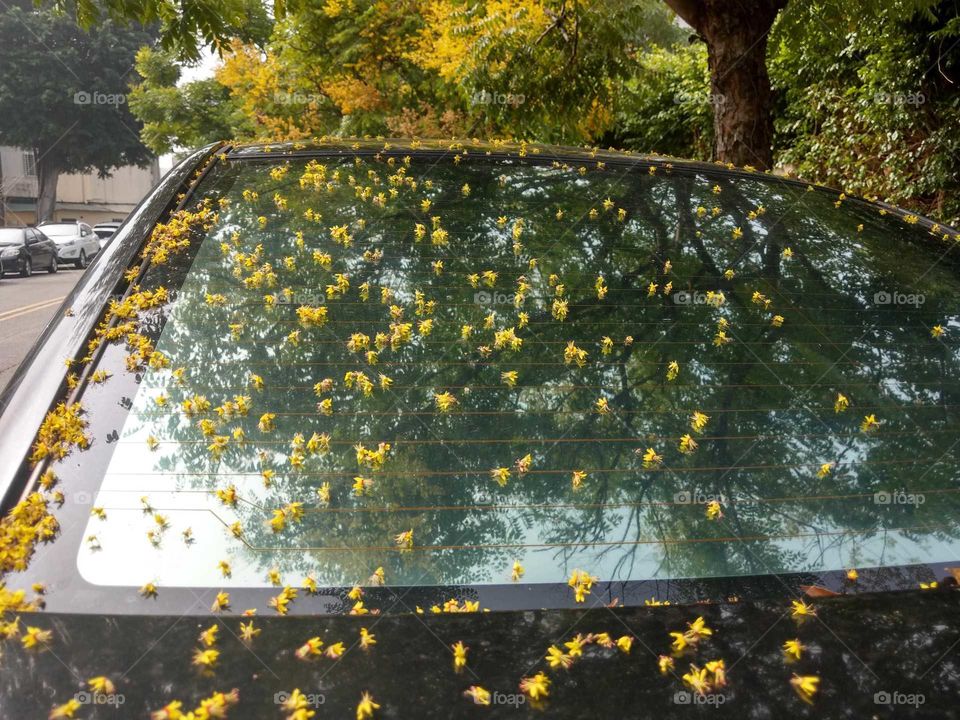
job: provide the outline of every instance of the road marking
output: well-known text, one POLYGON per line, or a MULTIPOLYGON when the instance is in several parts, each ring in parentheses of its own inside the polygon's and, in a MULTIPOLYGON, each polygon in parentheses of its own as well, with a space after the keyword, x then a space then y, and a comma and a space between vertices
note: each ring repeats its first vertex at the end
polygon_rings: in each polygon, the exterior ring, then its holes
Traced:
POLYGON ((12 319, 40 310, 46 309, 52 306, 62 303, 66 296, 59 297, 12 309, 8 311, 0 313, 0 322, 12 319))

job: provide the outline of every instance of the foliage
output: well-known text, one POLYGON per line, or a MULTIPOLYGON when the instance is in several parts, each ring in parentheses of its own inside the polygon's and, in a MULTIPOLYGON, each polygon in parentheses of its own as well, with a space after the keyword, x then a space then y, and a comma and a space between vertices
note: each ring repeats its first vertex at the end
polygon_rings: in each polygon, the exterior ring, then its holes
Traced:
POLYGON ((711 95, 705 48, 702 44, 666 47, 656 46, 639 55, 639 72, 625 83, 626 96, 618 113, 613 144, 625 148, 704 160, 710 160, 713 140, 712 113, 714 99, 711 95))
POLYGON ((196 147, 238 134, 239 129, 252 126, 241 107, 231 98, 230 90, 216 79, 204 79, 177 86, 180 75, 180 67, 169 52, 144 47, 137 54, 135 68, 144 81, 132 89, 128 97, 130 109, 143 123, 141 134, 144 143, 157 154, 169 153, 177 146, 196 147))
POLYGON ((82 172, 94 169, 106 174, 113 167, 129 164, 144 164, 150 156, 139 137, 140 126, 125 104, 129 73, 138 47, 150 41, 150 35, 141 30, 124 29, 108 22, 94 32, 81 31, 69 18, 59 17, 48 11, 28 11, 12 7, 0 14, 0 137, 0 144, 34 149, 40 164, 60 172, 82 172))
POLYGON ((960 218, 959 141, 956 131, 960 118, 960 94, 956 86, 959 64, 957 2, 947 1, 922 14, 911 13, 912 4, 899 2, 875 8, 867 17, 837 18, 846 33, 829 33, 804 10, 785 16, 783 26, 777 29, 777 51, 772 60, 773 80, 781 95, 777 144, 782 162, 792 165, 802 177, 911 207, 955 225, 960 218))

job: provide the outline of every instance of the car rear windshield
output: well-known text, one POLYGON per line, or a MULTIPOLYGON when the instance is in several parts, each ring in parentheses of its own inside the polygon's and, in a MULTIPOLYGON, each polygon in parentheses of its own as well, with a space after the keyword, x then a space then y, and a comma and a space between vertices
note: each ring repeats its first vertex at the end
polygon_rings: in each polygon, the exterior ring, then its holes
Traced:
MULTIPOLYGON (((150 322, 163 362, 141 372, 99 489, 77 561, 85 579, 102 585, 267 586, 277 577, 312 577, 323 586, 361 583, 379 566, 393 585, 564 583, 578 569, 604 581, 751 576, 951 560, 959 556, 957 491, 960 390, 958 276, 950 255, 956 236, 831 192, 764 177, 640 163, 608 167, 598 160, 367 157, 235 158, 211 170, 189 201, 208 201, 219 213, 213 227, 194 235, 188 253, 146 273, 141 289, 166 289, 170 299, 150 322)), ((110 395, 110 382, 89 391, 110 395)))

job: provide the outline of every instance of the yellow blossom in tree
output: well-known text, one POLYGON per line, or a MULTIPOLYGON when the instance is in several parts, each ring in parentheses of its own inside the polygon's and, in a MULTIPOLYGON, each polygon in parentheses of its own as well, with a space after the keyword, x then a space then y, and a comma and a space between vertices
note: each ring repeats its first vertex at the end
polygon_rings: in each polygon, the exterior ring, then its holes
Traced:
POLYGON ((848 408, 849 404, 848 398, 841 393, 838 393, 834 403, 834 407, 835 413, 840 413, 844 411, 848 408))
POLYGON ((512 568, 511 579, 513 582, 517 582, 524 576, 525 572, 524 568, 519 561, 515 561, 512 568))

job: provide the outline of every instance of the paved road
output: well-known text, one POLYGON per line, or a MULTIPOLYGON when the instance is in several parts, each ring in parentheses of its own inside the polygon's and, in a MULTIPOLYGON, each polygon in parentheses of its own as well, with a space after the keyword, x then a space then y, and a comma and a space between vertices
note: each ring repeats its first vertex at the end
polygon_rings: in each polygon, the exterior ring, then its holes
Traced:
POLYGON ((45 272, 40 272, 27 279, 12 275, 4 275, 0 281, 0 391, 4 388, 22 359, 53 315, 64 298, 80 278, 83 271, 61 266, 60 272, 52 275, 45 272))

